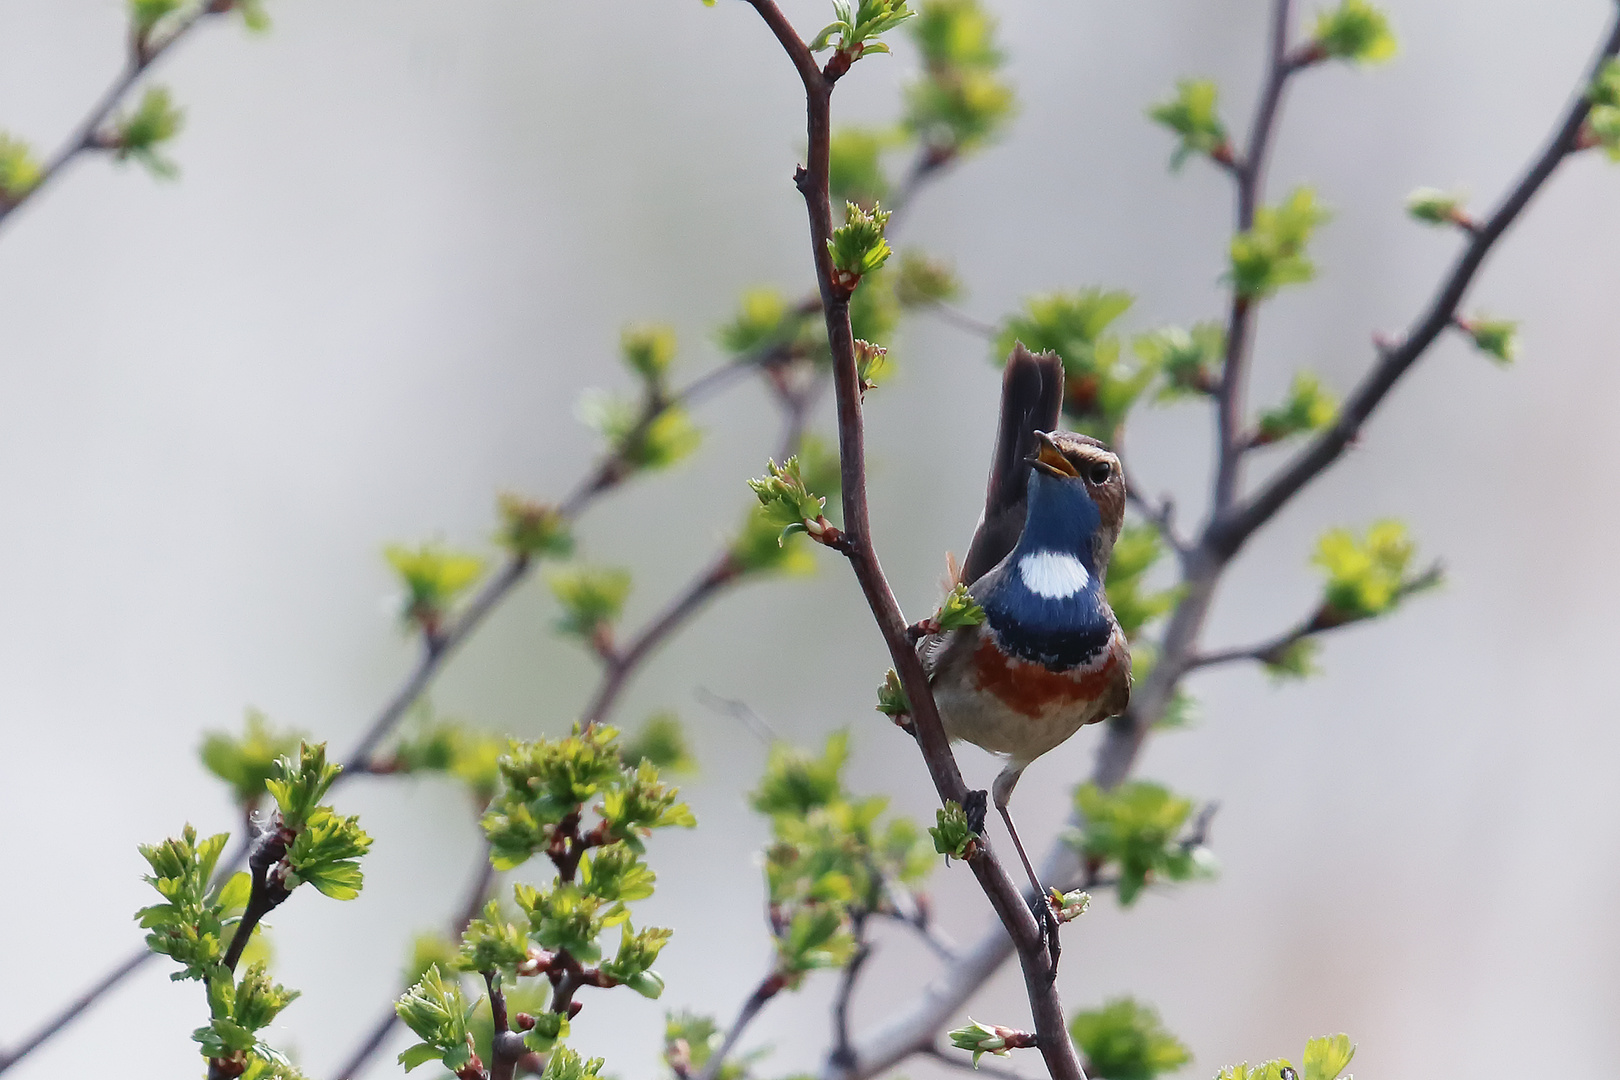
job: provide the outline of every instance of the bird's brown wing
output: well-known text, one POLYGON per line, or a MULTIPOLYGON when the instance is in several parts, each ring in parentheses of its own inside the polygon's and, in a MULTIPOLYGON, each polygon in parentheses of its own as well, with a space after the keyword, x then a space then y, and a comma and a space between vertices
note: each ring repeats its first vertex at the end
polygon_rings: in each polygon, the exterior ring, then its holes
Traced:
POLYGON ((984 511, 962 565, 960 580, 970 585, 994 567, 1015 547, 1024 525, 1029 469, 1024 460, 1035 452, 1034 431, 1051 432, 1058 426, 1062 405, 1064 372, 1061 359, 1053 352, 1033 354, 1017 342, 1008 361, 1004 376, 999 424, 984 511))

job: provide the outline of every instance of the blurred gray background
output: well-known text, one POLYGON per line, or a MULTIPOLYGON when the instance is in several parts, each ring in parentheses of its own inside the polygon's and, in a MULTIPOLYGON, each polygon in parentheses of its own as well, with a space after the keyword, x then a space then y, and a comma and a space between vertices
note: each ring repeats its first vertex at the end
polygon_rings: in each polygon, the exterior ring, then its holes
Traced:
MULTIPOLYGON (((627 384, 613 357, 622 323, 665 319, 680 328, 687 375, 721 359, 710 335, 745 286, 809 284, 803 208, 789 180, 803 134, 800 88, 755 15, 741 4, 275 0, 267 38, 221 23, 189 40, 158 72, 188 111, 177 184, 87 161, 9 222, 0 240, 5 392, 0 395, 0 799, 7 979, 0 981, 1 1047, 139 943, 130 913, 148 900, 136 843, 235 824, 222 789, 194 763, 202 731, 237 727, 247 705, 347 746, 414 657, 391 612, 383 543, 431 537, 487 548, 496 490, 561 494, 596 449, 571 412, 582 389, 627 384)), ((1222 805, 1214 833, 1224 876, 1116 911, 1107 900, 1070 931, 1060 980, 1071 1008, 1127 991, 1153 1002, 1198 1056, 1185 1075, 1298 1050, 1308 1034, 1350 1031, 1362 1077, 1611 1076, 1620 961, 1614 553, 1620 168, 1590 154, 1566 167, 1489 264, 1468 305, 1523 319, 1524 359, 1506 372, 1450 339, 1423 361, 1349 456, 1256 541, 1220 598, 1211 644, 1266 637, 1314 602, 1308 550, 1321 528, 1400 515, 1451 580, 1389 621, 1332 637, 1322 679, 1278 690, 1247 669, 1198 678, 1198 726, 1154 742, 1141 773, 1222 805)), ((996 3, 1023 110, 1007 139, 950 174, 918 203, 905 238, 957 263, 975 315, 995 319, 1033 291, 1104 283, 1139 295, 1128 330, 1218 316, 1229 183, 1201 162, 1169 176, 1170 139, 1142 117, 1179 75, 1210 74, 1240 128, 1256 91, 1265 11, 1260 0, 1042 3, 996 3)), ((1546 136, 1614 5, 1604 0, 1390 0, 1403 53, 1384 70, 1317 70, 1289 94, 1271 192, 1308 180, 1338 212, 1316 246, 1321 280, 1268 306, 1259 342, 1255 402, 1274 400, 1303 365, 1343 391, 1370 361, 1369 333, 1402 329, 1458 247, 1455 237, 1405 221, 1400 200, 1415 185, 1463 186, 1488 205, 1546 136)), ((847 724, 856 734, 852 784, 925 816, 933 800, 914 750, 870 709, 885 658, 850 575, 828 558, 817 578, 763 584, 724 598, 643 673, 622 718, 673 705, 689 719, 705 768, 688 789, 703 828, 655 843, 661 890, 648 916, 680 928, 664 959, 665 1001, 592 998, 575 1028, 620 1077, 652 1077, 664 1005, 731 1014, 767 963, 755 853, 765 829, 743 806, 765 751, 744 729, 695 701, 695 687, 742 699, 803 744, 847 724)), ((298 899, 273 919, 280 978, 305 992, 274 1033, 323 1077, 394 993, 408 933, 438 925, 463 890, 475 832, 456 793, 430 781, 355 783, 338 801, 377 837, 361 900, 298 899)), ((869 401, 876 527, 885 563, 909 612, 932 605, 945 549, 963 550, 982 492, 997 382, 982 342, 937 322, 911 322, 895 342, 900 375, 869 401)), ((634 625, 699 567, 748 502, 744 485, 778 438, 763 394, 751 386, 703 406, 704 449, 674 475, 632 487, 590 513, 580 532, 588 556, 635 567, 634 625)), ((116 0, 5 0, 0 6, 0 123, 51 148, 121 63, 122 11, 116 0)), ((593 682, 592 661, 552 633, 550 599, 533 583, 499 613, 433 692, 440 710, 524 734, 562 731, 593 682)), ((194 1075, 203 994, 155 964, 15 1074, 194 1075)), ((1143 413, 1132 430, 1136 472, 1196 519, 1208 466, 1205 415, 1187 407, 1143 413)), ((827 1038, 828 976, 769 1006, 748 1043, 775 1045, 766 1076, 813 1067, 827 1038)), ((1089 731, 1031 769, 1019 791, 1020 822, 1040 846, 1054 834, 1097 740, 1089 731)), ((887 934, 858 1001, 864 1026, 913 993, 934 966, 909 940, 887 934)), ((909 48, 859 65, 837 93, 841 119, 887 120, 915 57, 909 48)), ((970 940, 990 913, 960 868, 935 877, 942 923, 970 940)), ((1027 1015, 1017 977, 1001 977, 970 1008, 974 1017, 1017 1024, 1027 1015)), ((787 7, 806 33, 827 20, 820 0, 787 7)), ((994 763, 964 750, 970 781, 987 782, 994 763)))

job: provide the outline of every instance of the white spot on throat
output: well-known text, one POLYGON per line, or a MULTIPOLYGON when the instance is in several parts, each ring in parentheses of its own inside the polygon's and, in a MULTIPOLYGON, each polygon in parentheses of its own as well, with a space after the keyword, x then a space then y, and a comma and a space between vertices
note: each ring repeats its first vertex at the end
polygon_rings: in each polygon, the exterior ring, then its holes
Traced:
POLYGON ((1032 592, 1045 598, 1060 599, 1071 597, 1085 588, 1091 579, 1088 571, 1077 557, 1068 553, 1046 550, 1025 555, 1018 561, 1018 571, 1024 585, 1032 592))

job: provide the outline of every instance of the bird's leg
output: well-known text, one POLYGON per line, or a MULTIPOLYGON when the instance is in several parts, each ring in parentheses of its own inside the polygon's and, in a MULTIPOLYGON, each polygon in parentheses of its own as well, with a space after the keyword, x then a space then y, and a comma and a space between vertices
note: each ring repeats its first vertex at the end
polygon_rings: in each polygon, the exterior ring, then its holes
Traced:
POLYGON ((991 788, 994 802, 1007 828, 1009 835, 1035 893, 1035 901, 1041 913, 1054 979, 1060 954, 1059 925, 1045 890, 1031 864, 1008 809, 1008 803, 1013 789, 1021 775, 1023 765, 1010 763, 998 776, 991 788))

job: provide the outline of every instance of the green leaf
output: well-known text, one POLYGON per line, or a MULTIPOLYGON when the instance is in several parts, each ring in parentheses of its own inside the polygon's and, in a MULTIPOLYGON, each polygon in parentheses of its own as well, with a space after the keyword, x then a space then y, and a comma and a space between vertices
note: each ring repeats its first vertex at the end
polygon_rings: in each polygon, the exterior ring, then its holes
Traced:
POLYGON ((1583 134, 1588 136, 1603 149, 1611 160, 1620 161, 1620 59, 1610 58, 1600 68, 1587 92, 1587 98, 1592 104, 1583 134))
POLYGON ((516 494, 502 493, 498 498, 497 506, 500 523, 495 540, 512 555, 525 557, 568 556, 574 549, 568 523, 554 506, 529 500, 516 494))
POLYGON ((1189 156, 1202 155, 1230 163, 1232 159, 1227 130, 1217 111, 1218 91, 1212 80, 1190 79, 1178 81, 1176 97, 1149 108, 1148 117, 1177 134, 1179 143, 1171 159, 1171 170, 1179 170, 1189 156))
POLYGON ((1076 788, 1075 803, 1083 823, 1081 829, 1065 839, 1093 862, 1117 870, 1119 903, 1129 907, 1147 884, 1153 881, 1181 881, 1210 876, 1213 862, 1206 852, 1180 839, 1180 834, 1191 813, 1193 803, 1150 781, 1133 781, 1106 792, 1091 782, 1076 788))
POLYGON ((633 767, 646 760, 659 770, 677 773, 693 773, 697 767, 680 720, 674 712, 665 711, 654 714, 648 718, 635 738, 621 743, 620 758, 627 765, 633 767))
POLYGON ((992 348, 995 362, 1002 365, 1018 341, 1034 352, 1052 351, 1062 359, 1066 373, 1064 409, 1078 430, 1110 441, 1129 410, 1155 376, 1154 368, 1123 358, 1119 338, 1104 331, 1134 303, 1129 292, 1093 289, 1036 296, 1026 301, 1024 313, 1006 318, 992 348))
POLYGON ((1261 658, 1266 673, 1275 682, 1280 683, 1292 680, 1303 680, 1321 672, 1317 660, 1320 650, 1320 642, 1311 638, 1300 638, 1261 658))
POLYGON ((179 836, 154 845, 139 845, 139 851, 153 872, 144 877, 165 902, 140 909, 135 916, 140 926, 149 931, 145 942, 153 952, 169 956, 182 966, 171 978, 206 980, 219 967, 227 931, 226 920, 236 914, 241 888, 233 878, 224 889, 214 890, 211 883, 214 868, 229 836, 220 833, 199 841, 195 829, 188 823, 179 836))
POLYGON ((853 290, 859 283, 862 276, 880 270, 892 253, 883 233, 890 213, 875 207, 869 211, 852 202, 846 202, 846 223, 835 229, 827 242, 837 282, 843 288, 853 290))
POLYGON ((1163 1026, 1157 1011, 1128 997, 1108 1001, 1100 1009, 1077 1012, 1071 1020, 1070 1035, 1085 1055, 1088 1076, 1103 1080, 1151 1080, 1161 1074, 1178 1070, 1193 1059, 1190 1050, 1163 1026))
POLYGON ((1415 220, 1429 224, 1451 224, 1467 226, 1472 222, 1462 207, 1466 197, 1458 192, 1448 192, 1426 187, 1416 189, 1407 196, 1405 205, 1408 214, 1415 220))
POLYGON ((730 554, 740 572, 750 574, 778 573, 793 576, 813 573, 816 568, 815 558, 800 535, 784 531, 786 527, 776 521, 771 509, 757 504, 747 512, 743 525, 732 542, 730 554))
POLYGON ((908 716, 911 710, 910 702, 895 670, 891 668, 887 671, 884 683, 879 687, 877 710, 893 718, 908 716))
POLYGON ((1105 588, 1110 605, 1122 630, 1128 639, 1133 640, 1148 626, 1170 611, 1179 594, 1177 589, 1153 589, 1146 583, 1147 576, 1163 555, 1165 548, 1158 528, 1150 524, 1135 524, 1124 527, 1115 545, 1105 576, 1105 588))
POLYGON ((466 1056, 472 1044, 468 1025, 474 1008, 465 999, 459 981, 445 979, 437 966, 428 969, 418 981, 397 1000, 395 1008, 400 1018, 434 1053, 429 1056, 417 1045, 400 1054, 399 1061, 409 1069, 436 1057, 453 1070, 451 1061, 466 1056))
POLYGON ((855 59, 867 53, 890 51, 877 37, 915 14, 908 6, 909 0, 858 0, 858 7, 850 0, 833 0, 838 19, 824 28, 810 43, 811 51, 821 51, 833 46, 833 40, 836 36, 836 51, 855 59))
POLYGON ((129 0, 128 6, 132 27, 137 35, 148 35, 161 21, 178 11, 182 6, 182 0, 129 0))
POLYGON ((632 470, 657 470, 669 467, 691 454, 701 442, 702 433, 693 423, 685 409, 666 402, 640 407, 601 391, 591 391, 582 396, 577 412, 583 422, 603 435, 608 443, 610 453, 632 470))
POLYGON ((282 823, 286 828, 296 830, 309 821, 342 769, 339 764, 327 762, 325 742, 313 744, 300 739, 296 756, 289 754, 277 759, 272 768, 273 776, 266 783, 266 788, 277 803, 282 823))
POLYGON ((631 576, 629 570, 577 564, 547 572, 546 580, 563 611, 558 626, 563 632, 588 639, 602 626, 611 624, 619 618, 631 588, 631 576))
POLYGON ((398 1054, 397 1062, 408 1072, 420 1065, 432 1061, 440 1060, 443 1055, 439 1049, 428 1043, 417 1043, 398 1054))
POLYGON ((674 328, 660 324, 628 327, 621 334, 621 354, 627 366, 644 379, 654 384, 661 384, 676 354, 676 340, 674 328))
POLYGON ((1233 237, 1230 247, 1230 269, 1228 278, 1240 296, 1255 300, 1267 298, 1285 285, 1308 282, 1314 276, 1315 268, 1305 253, 1305 247, 1316 228, 1328 220, 1331 214, 1317 202, 1313 190, 1299 186, 1282 204, 1258 208, 1253 228, 1233 237))
POLYGON ((823 513, 827 500, 809 491, 802 474, 799 458, 793 455, 780 467, 772 460, 767 461, 767 475, 747 481, 758 499, 768 522, 783 531, 779 534, 779 543, 784 541, 789 530, 807 529, 814 524, 818 533, 825 520, 823 513))
POLYGON ((1323 605, 1314 627, 1320 629, 1388 613, 1403 597, 1431 583, 1429 575, 1414 577, 1407 574, 1417 548, 1400 521, 1384 520, 1374 523, 1361 538, 1347 528, 1332 529, 1321 537, 1311 561, 1326 574, 1323 605))
POLYGON ((978 834, 971 829, 965 812, 961 806, 953 800, 949 800, 936 811, 936 825, 928 830, 937 853, 960 859, 967 859, 971 852, 970 848, 977 840, 978 834))
POLYGON ((492 899, 485 907, 482 917, 471 920, 463 932, 456 965, 462 970, 487 974, 511 971, 528 959, 528 943, 525 930, 501 918, 500 904, 492 899))
POLYGON ((1356 1051, 1347 1034, 1340 1033, 1335 1035, 1314 1037, 1307 1041, 1303 1058, 1304 1073, 1303 1080, 1335 1080, 1351 1062, 1356 1051))
POLYGON ((764 775, 759 785, 750 795, 750 805, 758 812, 773 816, 784 815, 804 816, 839 799, 843 793, 842 770, 849 756, 849 737, 847 731, 839 730, 829 735, 822 754, 817 758, 785 743, 774 744, 771 748, 764 775))
POLYGON ((774 288, 752 288, 744 293, 736 315, 731 322, 721 327, 717 335, 718 341, 725 350, 735 355, 750 353, 790 341, 795 337, 804 319, 791 308, 786 297, 774 288))
POLYGON ((299 732, 274 730, 263 713, 251 709, 247 712, 243 734, 239 736, 221 732, 210 732, 205 735, 199 754, 205 768, 230 786, 235 802, 243 807, 252 804, 265 794, 265 782, 275 774, 276 759, 295 752, 301 740, 299 732))
POLYGON ((592 1080, 597 1077, 604 1062, 603 1058, 582 1059, 578 1053, 565 1045, 559 1045, 552 1053, 542 1074, 542 1080, 592 1080))
POLYGON ((414 548, 396 544, 385 548, 385 556, 398 575, 406 591, 402 614, 405 619, 425 627, 434 628, 453 602, 482 576, 485 566, 484 560, 477 556, 448 550, 436 543, 425 543, 414 548))
POLYGON ((0 132, 0 200, 13 205, 29 193, 39 182, 43 176, 43 168, 27 143, 4 132, 0 132))
POLYGON ((968 592, 967 586, 959 583, 953 589, 944 599, 934 619, 942 632, 965 628, 982 624, 986 618, 984 610, 968 592))
POLYGON ((1282 404, 1261 413, 1255 441, 1257 445, 1271 444, 1299 434, 1323 430, 1332 425, 1338 419, 1338 404, 1336 398, 1322 386, 1316 375, 1309 372, 1299 372, 1295 376, 1288 396, 1282 404))
POLYGON ((183 114, 173 104, 169 91, 162 87, 150 87, 145 92, 133 113, 114 117, 111 123, 114 157, 120 161, 134 159, 159 179, 173 179, 178 173, 177 165, 160 153, 160 148, 178 133, 183 123, 183 114))
POLYGON ((1397 42, 1390 28, 1387 17, 1380 9, 1364 0, 1342 0, 1338 7, 1318 14, 1312 37, 1316 48, 1325 56, 1362 64, 1382 63, 1393 57, 1397 50, 1397 42))
POLYGON ((924 58, 923 73, 905 87, 906 111, 902 122, 905 130, 922 141, 928 150, 925 160, 939 164, 981 148, 1001 133, 1015 111, 1015 92, 998 74, 1005 58, 995 39, 996 21, 979 0, 927 0, 909 29, 924 58))
POLYGON ((354 899, 362 889, 363 877, 357 860, 369 850, 371 839, 358 825, 358 818, 339 816, 328 807, 320 806, 311 811, 290 846, 285 860, 290 872, 285 881, 289 890, 306 881, 329 898, 344 900, 354 899))
POLYGON ((1156 400, 1165 403, 1191 396, 1213 394, 1217 389, 1226 346, 1225 329, 1220 323, 1207 322, 1194 325, 1190 330, 1177 327, 1167 327, 1133 339, 1133 350, 1143 363, 1161 376, 1164 382, 1156 394, 1156 400))
POLYGON ((1457 318, 1457 325, 1468 335, 1479 350, 1500 364, 1507 365, 1517 359, 1519 352, 1518 325, 1516 321, 1477 316, 1469 319, 1457 318))
POLYGON ((894 133, 885 130, 865 127, 841 127, 834 130, 830 138, 829 189, 833 203, 848 202, 871 208, 889 197, 890 186, 881 165, 882 153, 897 142, 894 133))

